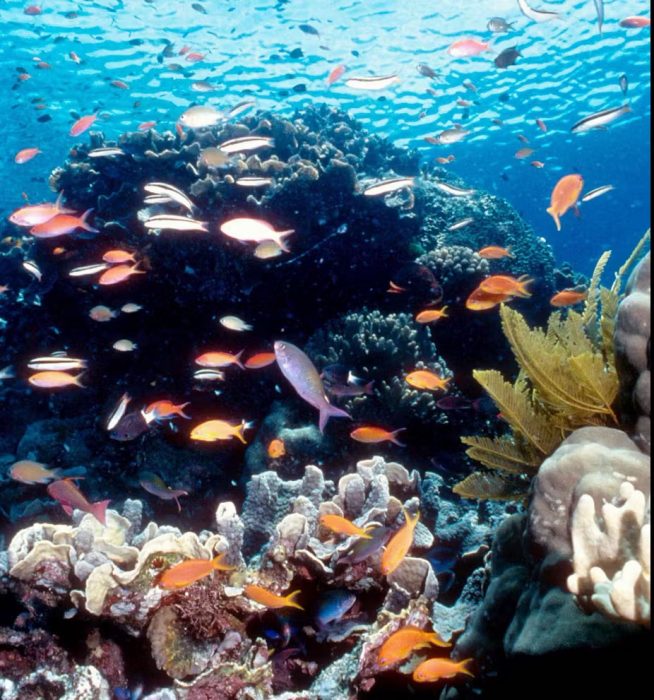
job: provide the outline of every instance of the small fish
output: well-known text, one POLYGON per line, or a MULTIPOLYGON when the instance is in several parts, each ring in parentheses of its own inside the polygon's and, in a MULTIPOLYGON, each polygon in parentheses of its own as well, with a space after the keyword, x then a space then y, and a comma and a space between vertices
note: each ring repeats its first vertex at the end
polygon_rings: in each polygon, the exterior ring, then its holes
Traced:
POLYGON ((477 93, 477 88, 472 81, 468 80, 464 80, 462 84, 464 88, 474 93, 477 93))
POLYGON ((370 196, 375 196, 384 195, 406 188, 413 187, 415 178, 411 177, 407 177, 405 178, 395 178, 382 181, 368 187, 363 190, 363 195, 370 196))
POLYGON ((200 153, 200 161, 210 167, 223 167, 229 163, 230 157, 218 148, 214 147, 206 147, 200 153))
POLYGON ((185 55, 185 60, 191 63, 196 63, 200 62, 205 59, 205 55, 197 52, 191 52, 185 55))
POLYGON ((381 549, 389 538, 391 533, 390 528, 385 527, 371 522, 367 532, 371 536, 368 538, 358 538, 353 541, 346 554, 338 559, 339 563, 346 563, 355 564, 364 561, 381 549))
POLYGON ((187 402, 180 404, 175 404, 169 400, 159 400, 151 403, 140 412, 147 424, 153 421, 158 421, 172 418, 178 416, 189 420, 191 417, 184 413, 184 408, 191 403, 187 402))
POLYGON ((159 182, 152 182, 144 185, 144 190, 151 194, 165 197, 179 204, 185 208, 192 213, 195 207, 193 203, 184 192, 170 184, 159 182))
POLYGON ((373 444, 389 441, 398 446, 402 447, 407 446, 396 438, 398 434, 406 430, 406 428, 401 428, 391 431, 375 426, 363 426, 354 430, 350 434, 351 438, 359 442, 373 444))
POLYGON ((109 265, 105 263, 97 263, 99 264, 94 264, 77 267, 70 270, 68 274, 69 277, 76 277, 89 276, 100 273, 109 268, 109 265))
POLYGON ((189 495, 187 491, 179 489, 172 489, 156 474, 149 472, 142 472, 139 476, 139 483, 147 492, 164 500, 175 500, 179 513, 182 509, 178 499, 181 496, 189 495))
POLYGON ((496 294, 515 296, 526 298, 530 297, 532 293, 527 290, 527 285, 535 281, 527 275, 523 275, 518 278, 506 275, 494 275, 483 279, 478 288, 483 292, 496 295, 496 294))
POLYGON ((112 347, 117 351, 122 352, 130 352, 135 351, 138 347, 138 345, 132 341, 128 339, 121 339, 113 343, 112 347))
POLYGON ((522 55, 515 46, 503 50, 494 60, 494 64, 500 69, 504 69, 516 64, 517 58, 522 56, 522 55))
POLYGON ((456 222, 448 227, 448 231, 455 231, 463 228, 469 225, 474 222, 474 218, 468 217, 463 219, 456 222))
POLYGON ((316 28, 311 25, 307 24, 301 24, 297 26, 301 31, 307 34, 318 36, 319 36, 319 32, 316 28))
POLYGON ((433 323, 443 318, 448 318, 447 310, 448 306, 446 305, 439 309, 426 309, 418 313, 415 318, 416 322, 423 324, 433 323))
POLYGON ((488 259, 501 259, 505 257, 514 257, 509 248, 506 248, 498 246, 487 246, 478 251, 478 255, 483 258, 488 259))
POLYGON ((121 283, 133 275, 140 274, 145 274, 145 271, 138 269, 138 263, 132 266, 124 264, 116 265, 104 271, 98 280, 99 285, 107 286, 121 283))
POLYGON ((314 618, 319 627, 323 628, 339 620, 353 607, 357 600, 356 595, 347 590, 332 589, 326 592, 321 598, 318 609, 314 618))
POLYGON ((220 318, 219 323, 224 327, 230 330, 239 332, 250 331, 253 329, 253 326, 247 323, 238 317, 232 315, 228 315, 220 318))
POLYGON ((88 152, 88 156, 91 158, 112 157, 114 156, 125 155, 125 153, 121 148, 117 147, 104 147, 102 148, 93 149, 88 152))
POLYGON ((81 382, 81 374, 74 376, 68 374, 62 370, 47 370, 38 372, 28 378, 28 382, 34 386, 41 388, 53 389, 54 388, 62 388, 70 386, 77 386, 83 388, 85 387, 81 382))
POLYGON ((258 585, 253 584, 249 584, 244 587, 245 595, 252 600, 270 609, 280 609, 286 607, 293 607, 303 611, 304 609, 296 600, 301 593, 300 590, 293 591, 287 595, 283 596, 278 595, 258 585))
POLYGON ((34 157, 43 152, 38 148, 26 148, 21 150, 16 154, 14 158, 14 162, 18 164, 23 164, 33 159, 34 157))
POLYGON ((467 668, 475 659, 469 658, 459 662, 443 658, 431 658, 422 662, 413 670, 412 677, 414 681, 422 683, 425 682, 435 682, 443 679, 452 678, 459 674, 463 674, 474 677, 474 674, 467 668))
POLYGON ((193 375, 193 378, 200 381, 223 381, 225 378, 225 373, 218 370, 212 369, 205 369, 201 370, 196 370, 193 375))
POLYGON ((343 64, 339 64, 330 71, 326 80, 328 86, 330 86, 340 79, 346 71, 346 66, 343 64))
POLYGON ((251 425, 242 420, 240 424, 232 424, 227 421, 219 419, 213 419, 202 423, 195 427, 190 434, 190 438, 197 441, 208 442, 222 441, 229 440, 235 437, 244 444, 247 444, 244 435, 244 430, 249 428, 251 425))
POLYGON ((69 58, 78 65, 82 63, 82 60, 76 52, 70 50, 69 54, 69 58))
POLYGON ((427 370, 417 370, 410 373, 405 376, 405 381, 411 386, 418 389, 434 391, 439 390, 446 391, 451 378, 440 378, 435 372, 427 370))
POLYGON ((90 503, 76 486, 72 478, 67 478, 52 482, 47 487, 47 491, 49 495, 60 503, 67 515, 72 516, 74 508, 92 514, 104 527, 106 524, 106 509, 111 500, 105 500, 94 503, 90 503))
POLYGON ((104 253, 102 257, 102 261, 112 264, 126 263, 135 261, 135 253, 120 249, 113 249, 104 253))
POLYGON ((494 33, 505 33, 510 31, 513 27, 514 23, 508 23, 504 18, 498 17, 493 17, 488 21, 487 26, 488 30, 494 33))
POLYGON ((638 28, 649 27, 651 23, 651 19, 649 17, 637 16, 629 16, 620 21, 619 26, 626 28, 638 28))
POLYGON ((465 304, 466 308, 473 311, 481 311, 490 309, 510 299, 510 295, 502 294, 492 294, 485 292, 478 288, 477 288, 468 297, 465 304))
POLYGON ((346 86, 354 89, 371 90, 383 90, 400 81, 398 74, 391 74, 386 76, 366 77, 354 77, 345 81, 346 86))
POLYGON ((560 13, 549 11, 537 10, 530 7, 525 0, 517 0, 519 8, 523 15, 532 20, 538 22, 545 22, 560 18, 560 13))
POLYGON ((544 167, 545 163, 541 161, 535 160, 530 162, 530 165, 535 168, 540 169, 544 167))
POLYGON ((555 294, 550 300, 550 304, 555 307, 560 308, 574 305, 580 303, 586 299, 589 291, 572 288, 569 289, 565 289, 555 294))
POLYGON ((263 241, 258 244, 255 249, 253 255, 259 259, 263 260, 277 257, 283 254, 284 250, 280 247, 276 241, 269 240, 271 241, 263 241))
POLYGON ((245 368, 240 359, 244 351, 242 350, 236 354, 220 351, 211 351, 202 354, 195 359, 195 364, 205 367, 214 368, 220 368, 229 366, 235 364, 242 369, 245 368))
POLYGON ((180 232, 197 231, 204 232, 208 232, 208 223, 190 218, 168 214, 154 215, 144 222, 145 228, 149 229, 164 230, 168 230, 180 232))
POLYGON ((424 63, 420 63, 417 65, 417 69, 420 74, 431 79, 435 79, 439 77, 439 73, 432 69, 428 64, 424 63))
POLYGON ((90 309, 89 313, 89 317, 93 320, 97 322, 107 322, 118 316, 118 312, 115 311, 108 307, 104 305, 97 305, 90 309))
POLYGON ((432 645, 440 647, 450 647, 451 645, 443 641, 436 632, 429 632, 413 626, 407 626, 399 629, 386 639, 377 652, 377 665, 383 668, 389 667, 406 659, 416 650, 432 645))
POLYGON ((452 43, 448 49, 448 52, 451 56, 456 58, 476 56, 485 51, 489 48, 489 43, 473 39, 462 39, 452 43))
POLYGON ((576 206, 584 184, 583 177, 579 174, 570 174, 562 177, 556 184, 552 191, 550 201, 550 207, 546 210, 553 218, 558 232, 561 229, 560 217, 564 215, 570 208, 576 206))
POLYGON ((165 570, 157 582, 158 587, 170 590, 177 590, 188 586, 216 571, 227 571, 234 570, 236 567, 225 564, 226 552, 222 552, 211 560, 205 559, 189 559, 179 563, 165 570))
POLYGON ((13 367, 9 365, 0 370, 0 380, 4 380, 13 378, 16 376, 13 367))
POLYGON ((81 216, 75 216, 68 214, 57 214, 46 222, 36 225, 30 229, 30 234, 37 238, 52 238, 70 234, 79 228, 90 233, 99 233, 99 230, 90 225, 87 221, 87 219, 94 209, 89 209, 81 216))
POLYGON ((619 107, 603 110, 592 114, 576 122, 571 128, 571 133, 576 133, 588 131, 597 128, 604 128, 622 115, 631 111, 630 105, 626 104, 619 107))
POLYGON ((438 181, 433 183, 436 187, 445 193, 452 196, 469 196, 475 193, 477 190, 470 188, 461 188, 445 182, 438 181))
POLYGON ((141 305, 135 303, 129 302, 122 306, 120 310, 124 313, 128 314, 135 313, 143 309, 141 305))
POLYGON ((131 396, 126 392, 120 398, 118 403, 109 416, 106 423, 105 428, 108 431, 112 431, 121 420, 125 414, 127 407, 131 400, 131 396))
POLYGON ((470 134, 470 131, 459 127, 456 127, 451 129, 447 129, 443 131, 435 137, 438 144, 447 145, 459 142, 464 139, 466 135, 470 134))
POLYGON ((319 428, 322 433, 328 421, 332 417, 352 418, 347 412, 330 404, 325 394, 325 390, 319 374, 310 358, 298 347, 286 341, 276 341, 273 346, 278 365, 282 373, 302 399, 319 410, 319 428))
POLYGON ((626 74, 622 74, 619 79, 619 85, 623 95, 627 96, 626 95, 628 91, 629 83, 628 78, 626 74))
POLYGON ((409 551, 412 545, 415 528, 419 519, 419 512, 412 516, 403 508, 403 512, 405 521, 398 531, 394 533, 388 542, 382 556, 380 568, 382 573, 387 576, 393 572, 401 563, 409 551))
POLYGON ((238 103, 233 107, 228 110, 227 115, 227 119, 232 119, 247 111, 251 109, 256 105, 256 101, 253 99, 247 99, 238 103))
POLYGON ((39 282, 41 282, 43 277, 42 272, 38 265, 32 260, 24 260, 21 266, 39 282))
POLYGON ((266 451, 269 458, 273 459, 277 459, 282 457, 286 454, 286 450, 284 442, 280 438, 275 438, 270 441, 267 447, 266 451))
POLYGON ((139 123, 137 126, 137 130, 140 131, 147 131, 155 127, 157 122, 154 120, 150 120, 139 123))
POLYGON ((110 85, 114 87, 120 89, 127 90, 129 89, 129 85, 123 81, 118 79, 114 79, 109 82, 110 85))
POLYGON ((30 460, 19 460, 11 465, 9 469, 9 476, 13 479, 22 483, 29 484, 44 484, 57 479, 61 478, 61 469, 49 469, 46 464, 30 460))
POLYGON ((179 121, 185 126, 191 128, 202 128, 214 125, 224 118, 221 112, 210 106, 206 106, 196 105, 188 109, 180 116, 179 121))
POLYGON ((365 395, 374 395, 374 380, 362 385, 354 383, 325 382, 324 386, 327 392, 330 396, 345 397, 353 397, 365 395))
POLYGON ((52 370, 64 372, 76 369, 85 369, 87 366, 87 361, 80 358, 71 358, 67 356, 52 356, 39 357, 29 360, 27 365, 29 369, 45 371, 52 370))
POLYGON ((517 137, 520 141, 526 144, 529 143, 529 139, 523 134, 518 134, 517 137))
POLYGON ((148 431, 148 425, 143 418, 140 411, 136 410, 126 414, 122 417, 110 432, 110 438, 122 442, 131 441, 148 431))
POLYGON ((220 226, 220 231, 225 235, 233 239, 246 242, 254 242, 259 243, 263 241, 273 240, 284 252, 290 252, 284 240, 285 237, 294 233, 294 229, 289 229, 280 231, 276 231, 271 224, 263 220, 245 217, 237 217, 224 222, 220 226))
POLYGON ((98 116, 97 114, 93 114, 80 117, 71 127, 69 133, 70 136, 77 136, 83 133, 89 129, 94 123, 97 120, 98 116))
POLYGON ((202 4, 196 2, 191 4, 191 7, 197 11, 198 12, 204 14, 208 14, 207 11, 202 4))
POLYGON ((29 5, 24 8, 23 12, 27 15, 32 16, 36 16, 42 14, 42 10, 41 7, 34 5, 29 5))
POLYGON ((545 133, 548 129, 545 123, 542 119, 538 118, 537 120, 536 118, 536 123, 540 130, 545 133))
POLYGON ((274 148, 274 139, 263 136, 247 136, 231 139, 219 144, 219 149, 224 153, 230 155, 236 153, 242 153, 263 148, 274 148))
POLYGON ((242 187, 258 187, 267 186, 271 185, 274 181, 272 178, 264 177, 256 177, 253 176, 249 177, 241 177, 235 180, 235 184, 242 187))
POLYGON ((613 190, 615 186, 609 185, 605 185, 595 188, 588 192, 582 197, 580 201, 583 202, 591 201, 591 200, 603 195, 613 190))
POLYGON ((259 369, 273 364, 276 360, 274 352, 260 352, 262 353, 257 353, 251 356, 245 361, 244 366, 249 369, 259 369))
POLYGON ((193 82, 191 86, 193 90, 200 92, 209 92, 218 89, 212 84, 207 81, 201 80, 203 81, 197 81, 193 82))

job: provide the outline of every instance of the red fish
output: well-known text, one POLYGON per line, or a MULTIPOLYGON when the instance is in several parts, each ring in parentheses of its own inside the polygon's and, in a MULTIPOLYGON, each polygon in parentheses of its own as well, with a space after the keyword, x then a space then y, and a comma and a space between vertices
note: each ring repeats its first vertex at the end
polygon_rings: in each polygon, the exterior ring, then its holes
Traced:
POLYGON ((72 136, 77 136, 83 133, 89 129, 97 119, 97 114, 93 114, 91 115, 87 115, 80 118, 72 125, 69 134, 72 136))
POLYGON ((106 525, 106 509, 111 500, 105 500, 94 503, 88 501, 77 487, 72 478, 67 478, 52 482, 47 487, 47 491, 49 495, 60 503, 66 513, 70 516, 75 508, 91 514, 104 526, 106 525))
POLYGON ((14 158, 14 162, 18 164, 22 164, 27 162, 43 151, 37 148, 26 148, 21 150, 16 154, 14 158))
POLYGON ((340 79, 346 70, 346 66, 344 64, 340 64, 333 68, 330 72, 327 78, 327 85, 330 86, 335 82, 340 79))
POLYGON ((641 28, 650 26, 652 20, 648 17, 638 16, 630 16, 620 21, 620 27, 631 28, 641 28))
POLYGON ((465 39, 454 42, 448 49, 448 53, 455 58, 475 56, 488 49, 489 44, 475 39, 465 39))
POLYGON ((152 121, 147 121, 140 123, 137 127, 139 131, 147 131, 147 130, 152 128, 156 125, 156 121, 150 120, 152 121))
POLYGON ((89 209, 81 216, 59 213, 46 222, 36 225, 30 229, 30 234, 37 238, 52 238, 72 233, 79 228, 92 233, 98 233, 98 229, 94 228, 87 222, 87 218, 93 210, 89 209))

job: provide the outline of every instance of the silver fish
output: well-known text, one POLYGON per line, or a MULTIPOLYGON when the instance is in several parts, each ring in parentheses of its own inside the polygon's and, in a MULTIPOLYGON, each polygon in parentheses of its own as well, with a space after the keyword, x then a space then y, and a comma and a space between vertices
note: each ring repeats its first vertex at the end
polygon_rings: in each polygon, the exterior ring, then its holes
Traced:
POLYGON ((319 428, 322 433, 330 417, 352 418, 347 412, 330 404, 326 396, 325 389, 316 368, 308 356, 296 346, 286 341, 274 341, 274 351, 278 365, 282 373, 290 383, 301 398, 311 405, 319 410, 319 428))
POLYGON ((68 274, 71 277, 76 277, 92 275, 96 274, 105 270, 111 266, 106 263, 99 263, 83 266, 77 267, 70 270, 68 274))
POLYGON ((30 274, 34 277, 40 282, 42 281, 42 272, 38 266, 33 260, 27 260, 22 263, 22 267, 30 274))
POLYGON ((583 202, 591 201, 591 200, 603 195, 615 189, 613 185, 606 185, 595 188, 587 193, 582 197, 580 201, 583 202))
POLYGON ((153 216, 144 222, 144 226, 148 229, 168 230, 179 231, 197 231, 208 232, 208 223, 185 217, 165 214, 167 215, 161 215, 153 216))
POLYGON ((228 140, 219 145, 219 149, 224 153, 229 154, 245 152, 262 148, 270 148, 274 147, 274 141, 272 138, 263 136, 247 136, 228 140))
POLYGON ((525 0, 517 0, 520 11, 528 18, 538 22, 544 22, 560 18, 560 13, 549 11, 537 10, 529 6, 525 0))
POLYGON ((105 428, 106 430, 110 431, 118 424, 125 414, 127 406, 132 399, 126 391, 121 397, 118 403, 108 418, 105 428))
POLYGON ((191 128, 202 128, 214 125, 224 118, 223 114, 211 106, 206 106, 196 105, 188 109, 180 116, 179 121, 184 125, 191 128))
POLYGON ((477 191, 474 189, 466 189, 457 187, 448 183, 442 182, 435 182, 436 187, 447 194, 454 196, 466 196, 474 194, 477 191))
POLYGON ((125 153, 121 148, 117 147, 104 147, 93 149, 87 153, 90 158, 109 157, 120 155, 124 155, 125 153))
POLYGON ((464 137, 470 133, 470 131, 459 127, 445 130, 440 133, 436 138, 440 144, 449 145, 461 141, 464 137))
POLYGON ((391 75, 375 77, 353 77, 345 81, 346 86, 357 89, 370 90, 382 90, 399 81, 399 78, 397 74, 391 74, 391 75))
POLYGON ((57 356, 46 356, 34 358, 27 363, 28 369, 44 371, 66 371, 78 369, 85 369, 88 364, 86 360, 79 358, 73 358, 65 356, 55 357, 57 356))
POLYGON ((619 79, 619 85, 623 95, 627 94, 629 84, 627 75, 626 74, 622 74, 619 79))
POLYGON ((216 369, 201 369, 194 372, 193 378, 200 381, 220 381, 224 380, 225 376, 224 372, 216 369))
POLYGON ((381 181, 364 189, 363 194, 367 196, 376 196, 383 195, 413 186, 415 178, 413 177, 400 177, 381 181))
POLYGON ((144 198, 144 203, 149 204, 166 204, 172 202, 171 198, 167 196, 159 195, 149 195, 144 198))
POLYGON ((235 184, 242 187, 256 187, 267 186, 273 183, 272 178, 260 177, 249 176, 247 177, 241 177, 236 180, 235 184))
POLYGON ((455 231, 465 227, 474 222, 474 218, 469 217, 458 221, 448 227, 448 231, 455 231))
POLYGON ((244 100, 239 103, 230 109, 227 114, 228 119, 234 118, 244 112, 254 107, 256 103, 252 98, 248 100, 244 100))
POLYGON ((192 212, 194 208, 193 202, 189 199, 185 193, 172 185, 160 182, 153 182, 144 185, 144 190, 152 195, 166 197, 186 208, 190 212, 192 212))
POLYGON ((630 106, 626 104, 619 107, 600 111, 583 118, 572 126, 571 132, 575 133, 588 131, 595 128, 603 128, 622 115, 631 111, 630 106))

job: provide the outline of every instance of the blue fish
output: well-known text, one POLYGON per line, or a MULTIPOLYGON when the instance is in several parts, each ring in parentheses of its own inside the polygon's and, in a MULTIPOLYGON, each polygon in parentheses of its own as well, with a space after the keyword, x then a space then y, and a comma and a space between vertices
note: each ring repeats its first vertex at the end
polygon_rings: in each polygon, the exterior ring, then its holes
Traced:
POLYGON ((352 607, 356 601, 356 596, 348 590, 335 589, 327 592, 321 601, 314 619, 317 623, 319 627, 323 628, 333 622, 341 619, 352 607))

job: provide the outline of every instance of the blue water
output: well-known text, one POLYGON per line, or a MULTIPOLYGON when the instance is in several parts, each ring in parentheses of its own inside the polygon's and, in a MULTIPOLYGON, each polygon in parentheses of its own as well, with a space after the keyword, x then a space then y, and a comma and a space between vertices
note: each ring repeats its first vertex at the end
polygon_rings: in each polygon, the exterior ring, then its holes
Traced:
POLYGON ((33 202, 48 198, 47 178, 77 140, 67 134, 74 117, 100 109, 99 127, 110 139, 146 121, 156 120, 158 130, 173 129, 178 116, 194 101, 226 108, 251 95, 260 107, 291 115, 295 109, 316 101, 339 105, 360 120, 370 131, 419 150, 427 163, 439 155, 455 155, 448 168, 471 184, 507 198, 538 233, 551 243, 558 261, 566 260, 588 274, 601 250, 612 249, 614 265, 620 263, 649 224, 650 29, 623 29, 618 22, 627 15, 647 14, 648 4, 641 0, 605 1, 605 25, 600 37, 593 2, 586 0, 531 3, 562 12, 562 20, 538 24, 521 15, 515 0, 478 0, 474 2, 418 0, 408 3, 383 0, 320 3, 297 0, 207 0, 199 4, 206 14, 186 3, 138 0, 109 0, 83 3, 43 0, 40 15, 25 15, 26 0, 7 0, 0 10, 0 90, 4 128, 0 214, 3 219, 22 202, 21 191, 33 202), (578 171, 586 180, 586 190, 610 183, 616 190, 583 206, 581 219, 567 214, 560 234, 545 211, 550 193, 559 176, 578 171), (603 131, 572 135, 569 128, 584 115, 627 102, 634 110, 603 131), (346 77, 398 73, 401 81, 385 91, 364 93, 345 86, 346 77), (468 36, 491 42, 489 50, 476 57, 455 59, 446 52, 451 42, 468 36), (449 146, 431 146, 423 140, 458 122, 472 131, 465 141, 449 146), (523 55, 513 67, 501 71, 493 65, 493 57, 509 46, 517 46, 523 55), (511 33, 492 35, 485 26, 492 15, 515 23, 511 33), (24 166, 12 162, 16 151, 34 145, 44 152, 24 166), (324 79, 341 62, 348 70, 330 89, 324 79), (534 150, 533 157, 516 160, 523 133, 534 150), (184 46, 206 57, 193 64, 177 53, 184 46), (415 69, 423 61, 442 76, 432 81, 415 69), (209 80, 217 89, 199 94, 191 86, 197 80, 209 80), (630 81, 627 97, 623 97, 617 81, 624 72, 630 81), (173 43, 174 56, 157 61, 166 41, 173 43), (309 23, 320 35, 304 33, 297 25, 309 23), (32 78, 17 82, 18 67, 26 70, 32 78), (548 133, 542 133, 534 122, 538 117, 547 123, 548 133), (123 80, 130 89, 112 88, 110 80, 123 80), (476 102, 468 109, 456 105, 459 98, 476 102), (475 83, 476 94, 462 86, 464 79, 475 83), (546 164, 541 170, 529 165, 534 158, 546 164), (84 61, 78 65, 68 56, 72 50, 84 61), (48 108, 34 109, 38 97, 48 108), (179 64, 184 70, 170 70, 170 64, 179 64), (39 59, 51 67, 37 68, 39 59), (52 121, 36 121, 47 114, 52 121))

